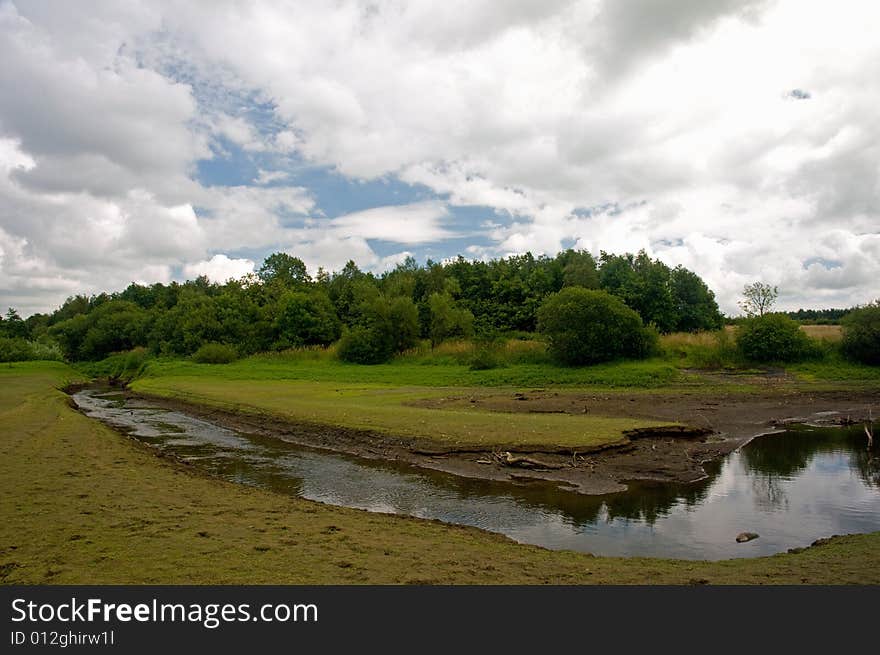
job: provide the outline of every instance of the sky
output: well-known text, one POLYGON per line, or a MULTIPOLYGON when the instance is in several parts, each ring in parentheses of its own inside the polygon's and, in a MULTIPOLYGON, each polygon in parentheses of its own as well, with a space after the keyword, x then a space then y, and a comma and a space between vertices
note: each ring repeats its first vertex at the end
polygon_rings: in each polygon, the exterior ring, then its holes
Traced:
POLYGON ((671 266, 682 265, 704 277, 726 313, 737 314, 743 286, 756 280, 779 287, 779 309, 845 307, 880 298, 880 3, 848 0, 408 0, 257 2, 238 0, 96 0, 83 4, 45 0, 0 0, 0 311, 12 305, 23 315, 54 310, 68 297, 204 275, 220 282, 252 271, 271 252, 284 251, 302 259, 310 269, 338 270, 351 258, 363 269, 381 273, 411 255, 421 263, 458 256, 481 260, 528 252, 551 256, 565 248, 621 253, 643 250, 671 266))

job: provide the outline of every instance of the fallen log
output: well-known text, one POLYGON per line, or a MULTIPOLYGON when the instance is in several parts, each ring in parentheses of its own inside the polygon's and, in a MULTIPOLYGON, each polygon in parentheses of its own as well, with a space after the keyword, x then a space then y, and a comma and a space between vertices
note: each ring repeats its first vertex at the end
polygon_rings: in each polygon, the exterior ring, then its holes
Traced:
POLYGON ((503 457, 498 458, 503 465, 526 468, 559 469, 565 467, 561 464, 552 463, 526 456, 514 456, 509 452, 505 452, 503 457))

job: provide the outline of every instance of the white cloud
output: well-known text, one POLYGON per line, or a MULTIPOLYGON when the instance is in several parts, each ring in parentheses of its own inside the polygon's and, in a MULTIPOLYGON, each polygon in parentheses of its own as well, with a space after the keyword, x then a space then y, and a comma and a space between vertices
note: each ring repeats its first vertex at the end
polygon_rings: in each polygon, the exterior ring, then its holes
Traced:
POLYGON ((420 244, 446 238, 453 235, 439 223, 449 214, 446 205, 440 202, 430 201, 415 204, 379 207, 344 215, 329 221, 330 229, 341 235, 351 235, 369 239, 378 239, 407 244, 420 244))
POLYGON ((213 126, 215 133, 222 135, 234 143, 249 151, 261 151, 267 149, 253 126, 245 119, 241 117, 233 117, 223 114, 216 118, 213 126))
POLYGON ((289 230, 282 226, 282 216, 304 218, 314 206, 314 202, 306 189, 299 187, 260 187, 235 186, 231 187, 210 187, 194 195, 196 204, 207 212, 199 222, 208 235, 207 239, 211 248, 227 250, 246 247, 257 248, 279 243, 288 238, 289 230))
POLYGON ((200 276, 205 276, 212 281, 223 283, 231 279, 238 279, 254 271, 254 262, 248 259, 232 259, 224 254, 216 254, 211 259, 185 265, 184 270, 185 275, 190 279, 200 276))
POLYGON ((270 171, 259 169, 258 174, 254 181, 257 185, 266 185, 283 180, 288 179, 291 175, 285 171, 270 171))
POLYGON ((86 291, 124 283, 134 276, 210 260, 210 253, 285 247, 307 261, 333 268, 353 257, 363 268, 386 266, 368 242, 376 239, 411 246, 439 243, 453 235, 482 233, 491 243, 466 249, 483 257, 527 250, 550 253, 572 242, 596 252, 646 250, 673 265, 682 263, 707 278, 727 311, 734 311, 741 286, 758 278, 780 286, 782 306, 862 303, 875 297, 880 226, 880 123, 874 118, 880 102, 880 8, 866 2, 806 3, 795 0, 639 3, 631 0, 428 1, 260 3, 99 2, 85 12, 66 3, 5 1, 0 1, 0 222, 3 231, 2 294, 44 309, 77 283, 86 291), (430 188, 439 199, 400 207, 374 207, 325 220, 308 188, 286 186, 287 155, 357 179, 396 178, 430 188), (257 162, 253 186, 205 187, 194 180, 197 160, 211 157, 221 135, 257 162), (458 205, 487 205, 498 212, 497 225, 449 229, 450 213, 458 205), (275 109, 261 123, 239 105, 246 101, 275 109), (43 292, 24 282, 38 264, 45 273, 43 292), (609 204, 620 211, 581 211, 609 204))

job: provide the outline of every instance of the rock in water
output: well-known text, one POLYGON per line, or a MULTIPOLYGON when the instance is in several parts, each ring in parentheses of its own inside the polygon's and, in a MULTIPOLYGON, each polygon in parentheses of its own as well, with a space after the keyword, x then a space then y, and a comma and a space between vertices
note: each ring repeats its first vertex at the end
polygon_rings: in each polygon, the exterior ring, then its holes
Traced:
POLYGON ((736 536, 736 542, 741 543, 747 542, 758 538, 760 536, 756 533, 750 532, 743 532, 736 536))

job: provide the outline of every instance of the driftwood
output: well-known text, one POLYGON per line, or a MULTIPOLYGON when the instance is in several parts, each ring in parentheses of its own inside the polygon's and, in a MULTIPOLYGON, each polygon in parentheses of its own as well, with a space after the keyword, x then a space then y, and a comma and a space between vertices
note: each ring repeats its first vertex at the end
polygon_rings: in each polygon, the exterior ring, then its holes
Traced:
POLYGON ((562 464, 558 464, 547 462, 526 456, 515 456, 508 452, 502 454, 496 455, 497 459, 503 464, 509 466, 525 468, 559 469, 564 467, 562 464))

